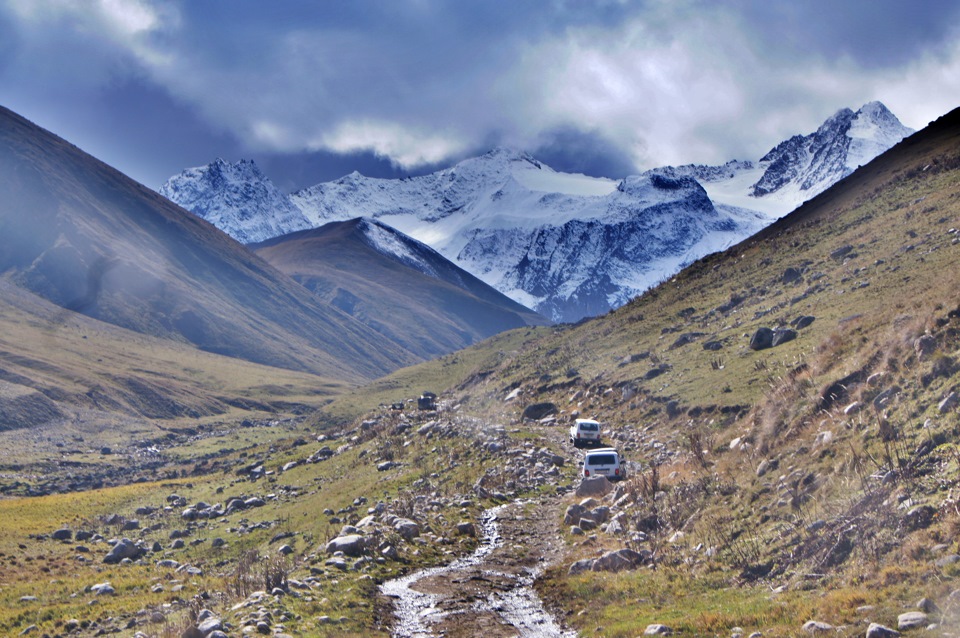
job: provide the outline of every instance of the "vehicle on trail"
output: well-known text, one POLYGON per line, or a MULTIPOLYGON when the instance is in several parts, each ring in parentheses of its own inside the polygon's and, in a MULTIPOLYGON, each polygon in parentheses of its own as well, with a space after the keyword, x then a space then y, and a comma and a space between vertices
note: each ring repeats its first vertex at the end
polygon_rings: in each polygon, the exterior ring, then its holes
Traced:
POLYGON ((615 448, 598 448, 586 452, 582 464, 582 474, 584 478, 604 476, 612 482, 627 479, 627 465, 626 461, 615 448))
POLYGON ((600 439, 601 429, 600 423, 591 419, 577 419, 570 427, 569 437, 571 444, 578 448, 585 445, 599 445, 601 441, 600 439))

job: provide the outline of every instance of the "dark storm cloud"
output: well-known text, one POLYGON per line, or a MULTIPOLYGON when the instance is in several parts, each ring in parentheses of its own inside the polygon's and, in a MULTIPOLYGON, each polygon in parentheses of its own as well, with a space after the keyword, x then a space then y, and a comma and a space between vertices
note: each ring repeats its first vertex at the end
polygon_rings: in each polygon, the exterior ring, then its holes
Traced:
POLYGON ((755 158, 788 135, 809 132, 835 111, 879 98, 910 126, 920 126, 953 107, 960 92, 960 4, 936 0, 917 9, 901 1, 853 2, 677 1, 447 0, 288 2, 143 0, 0 0, 0 102, 155 188, 181 168, 223 159, 253 158, 283 188, 291 190, 358 170, 377 177, 420 174, 498 145, 528 150, 556 169, 617 177, 659 165, 755 158))

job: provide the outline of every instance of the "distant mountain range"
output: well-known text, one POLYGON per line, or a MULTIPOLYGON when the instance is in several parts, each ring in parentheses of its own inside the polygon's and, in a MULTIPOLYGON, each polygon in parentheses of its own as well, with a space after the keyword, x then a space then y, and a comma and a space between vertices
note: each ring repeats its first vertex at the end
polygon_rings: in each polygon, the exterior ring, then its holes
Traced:
POLYGON ((435 248, 439 253, 520 303, 556 321, 573 321, 614 309, 700 257, 736 243, 835 183, 912 132, 880 103, 871 102, 855 112, 845 108, 830 118, 813 134, 790 137, 757 161, 731 161, 724 165, 664 167, 616 181, 557 172, 525 153, 502 148, 429 175, 401 180, 368 178, 356 173, 285 196, 249 160, 231 165, 220 161, 173 176, 159 192, 216 225, 242 242, 259 242, 278 235, 358 217, 374 218, 435 248))

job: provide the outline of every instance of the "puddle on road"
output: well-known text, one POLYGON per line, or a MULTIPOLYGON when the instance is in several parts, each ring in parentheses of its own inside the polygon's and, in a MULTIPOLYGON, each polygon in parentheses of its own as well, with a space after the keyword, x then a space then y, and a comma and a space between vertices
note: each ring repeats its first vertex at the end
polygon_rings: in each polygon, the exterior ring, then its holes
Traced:
MULTIPOLYGON (((438 605, 444 596, 416 591, 410 586, 422 579, 439 575, 449 576, 459 571, 480 565, 491 552, 503 545, 497 522, 499 513, 506 506, 499 506, 486 511, 481 518, 480 525, 483 534, 480 546, 469 556, 459 559, 448 565, 422 570, 398 579, 384 582, 380 587, 381 593, 393 601, 396 621, 391 634, 397 638, 432 638, 437 635, 429 629, 432 625, 453 612, 438 609, 438 605)), ((498 616, 507 624, 516 628, 520 636, 535 638, 573 638, 578 635, 572 631, 562 629, 544 608, 532 585, 540 571, 528 571, 523 575, 514 579, 516 584, 509 590, 491 592, 484 600, 476 602, 466 611, 481 612, 498 616)))

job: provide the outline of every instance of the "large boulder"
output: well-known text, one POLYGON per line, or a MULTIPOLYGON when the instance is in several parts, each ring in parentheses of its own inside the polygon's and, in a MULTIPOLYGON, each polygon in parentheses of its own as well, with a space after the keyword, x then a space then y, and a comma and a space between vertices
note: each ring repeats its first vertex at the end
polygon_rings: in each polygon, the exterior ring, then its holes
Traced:
POLYGON ((416 537, 420 536, 420 527, 416 522, 409 519, 398 519, 393 525, 394 529, 405 539, 409 541, 416 537))
POLYGON ((773 339, 774 335, 773 330, 767 327, 759 327, 756 331, 750 341, 749 348, 756 351, 771 348, 773 344, 773 339))
POLYGON ((642 553, 629 549, 621 549, 621 550, 610 552, 593 561, 592 567, 592 571, 602 571, 617 572, 634 568, 644 563, 649 558, 649 552, 642 553))
POLYGON ((129 539, 124 538, 116 543, 104 559, 104 562, 108 564, 117 564, 127 558, 134 560, 142 556, 146 551, 129 539))
POLYGON ((326 545, 326 550, 329 555, 338 552, 343 552, 346 556, 358 557, 363 555, 366 545, 366 540, 364 536, 357 534, 349 534, 351 535, 341 536, 333 539, 326 545))
POLYGON ((578 497, 587 496, 604 496, 612 491, 613 487, 609 480, 604 476, 597 476, 583 479, 575 492, 578 497))

